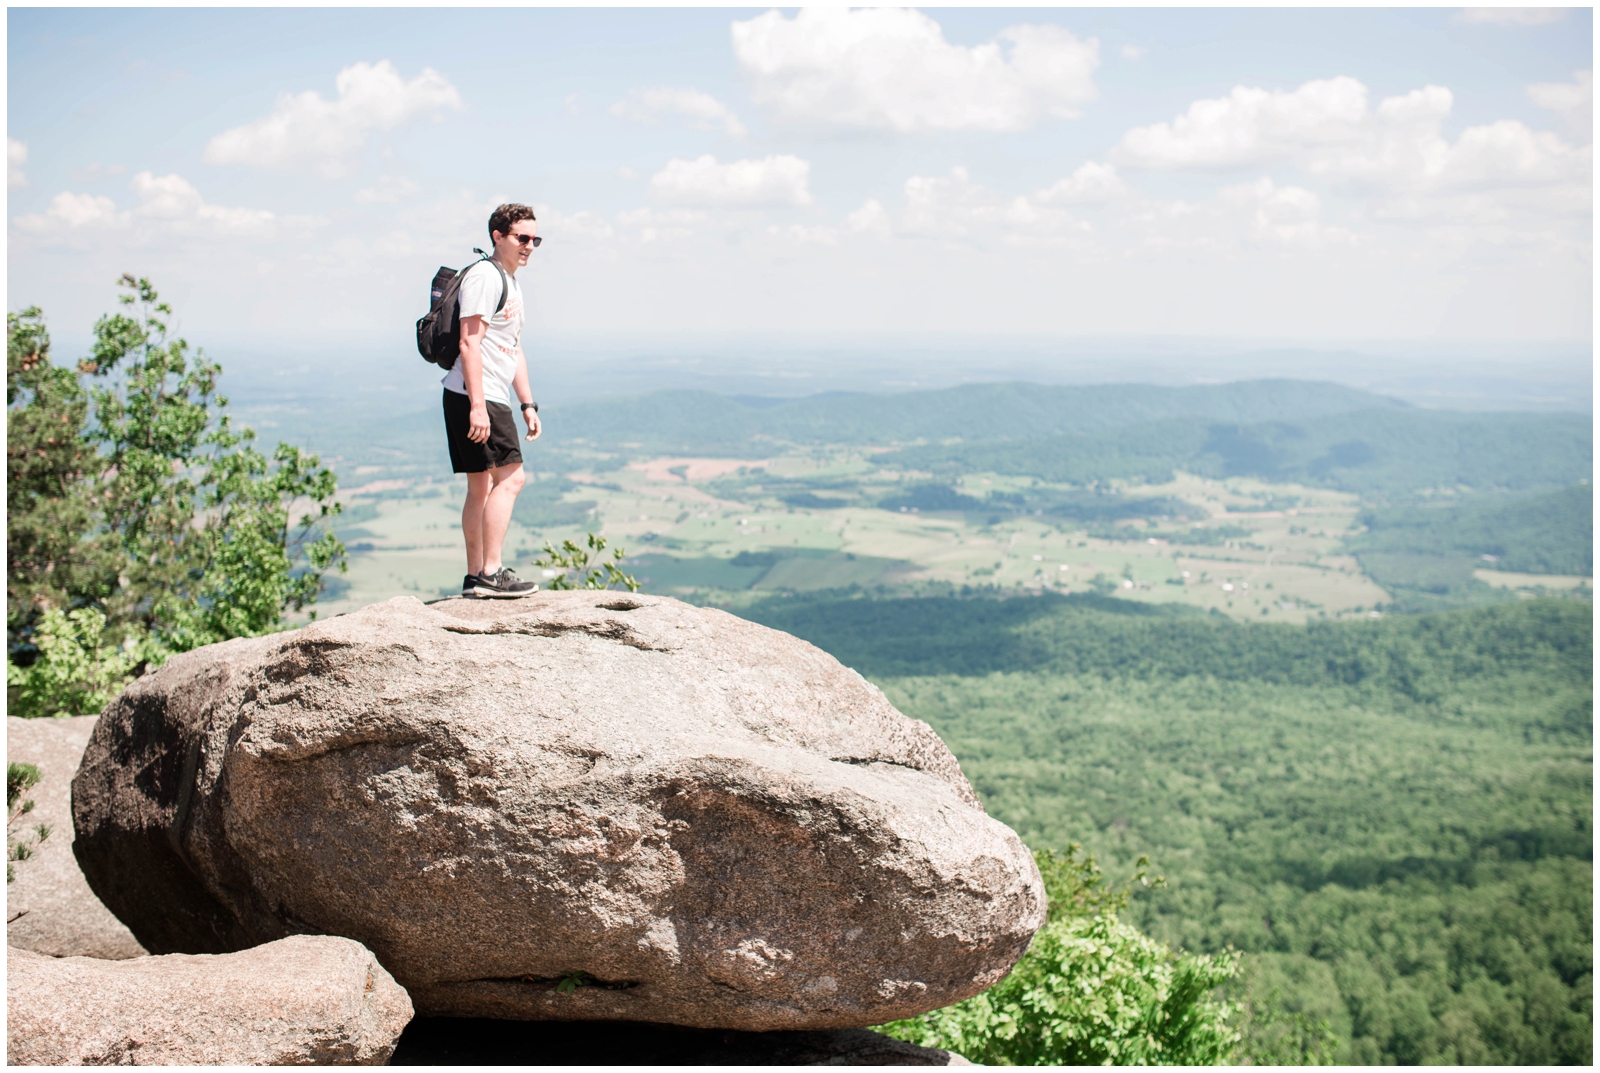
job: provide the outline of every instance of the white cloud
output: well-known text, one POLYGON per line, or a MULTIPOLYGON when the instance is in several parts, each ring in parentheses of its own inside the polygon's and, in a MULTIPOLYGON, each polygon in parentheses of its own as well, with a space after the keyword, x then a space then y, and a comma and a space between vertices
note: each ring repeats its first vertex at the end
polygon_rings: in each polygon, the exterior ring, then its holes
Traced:
POLYGON ((1504 120, 1491 124, 1467 128, 1448 150, 1437 173, 1440 182, 1452 185, 1495 186, 1587 183, 1592 167, 1592 148, 1575 149, 1550 132, 1534 132, 1518 121, 1504 120))
POLYGON ((869 199, 858 209, 848 214, 840 226, 803 224, 769 225, 766 229, 766 237, 791 246, 816 246, 837 247, 844 240, 863 237, 883 239, 893 237, 894 225, 889 213, 878 199, 869 199))
POLYGON ((1566 16, 1566 9, 1555 8, 1523 7, 1519 8, 1464 8, 1457 15, 1458 20, 1466 23, 1504 25, 1545 25, 1560 21, 1566 16))
POLYGON ((1112 165, 1091 161, 1083 164, 1070 175, 1034 195, 1036 200, 1045 205, 1089 204, 1111 201, 1128 196, 1132 193, 1112 165))
POLYGON ((14 225, 23 232, 39 235, 68 230, 92 227, 103 229, 127 227, 130 221, 130 214, 117 208, 116 203, 109 197, 69 192, 61 192, 52 198, 44 212, 22 215, 14 218, 14 225))
POLYGON ((614 104, 610 110, 612 116, 635 122, 655 124, 670 116, 682 117, 692 127, 703 130, 720 129, 731 138, 743 138, 749 132, 730 108, 709 94, 690 88, 656 87, 632 90, 625 99, 614 104))
POLYGON ((1129 44, 1121 46, 1120 51, 1121 56, 1125 59, 1132 61, 1137 61, 1143 59, 1148 53, 1148 49, 1142 46, 1129 44))
POLYGON ((395 204, 414 195, 419 192, 419 187, 409 179, 402 177, 397 179, 388 175, 382 175, 375 186, 360 188, 353 197, 357 203, 368 204, 395 204))
POLYGON ((1519 121, 1507 120, 1464 129, 1452 145, 1441 133, 1454 101, 1449 89, 1432 85, 1381 101, 1376 109, 1369 108, 1367 88, 1356 79, 1341 77, 1307 83, 1292 92, 1236 87, 1227 98, 1196 101, 1175 121, 1129 130, 1112 152, 1112 158, 1126 165, 1157 169, 1242 167, 1290 162, 1314 175, 1369 184, 1395 191, 1416 191, 1465 186, 1506 186, 1588 184, 1593 152, 1574 149, 1552 133, 1532 131, 1519 121))
POLYGON ((392 129, 420 116, 446 108, 459 109, 462 104, 458 91, 441 75, 429 67, 407 82, 388 60, 375 64, 357 63, 340 70, 335 80, 338 97, 330 101, 314 90, 282 95, 269 116, 214 136, 206 148, 204 159, 209 164, 241 164, 277 168, 310 166, 329 178, 347 174, 371 131, 392 129))
POLYGON ((1012 131, 1030 128, 1046 117, 1077 118, 1080 105, 1097 98, 1092 76, 1098 64, 1098 40, 1081 40, 1058 26, 1019 25, 1002 30, 995 40, 970 48, 947 42, 937 21, 915 10, 805 8, 790 20, 776 10, 731 25, 734 53, 757 103, 789 122, 847 128, 916 132, 973 130, 1012 131))
POLYGON ((146 244, 176 237, 208 239, 245 237, 274 238, 286 229, 301 232, 321 226, 322 220, 308 217, 281 217, 267 210, 220 206, 206 203, 197 189, 176 173, 158 177, 146 170, 134 176, 130 185, 139 202, 130 209, 120 209, 110 197, 69 192, 58 193, 42 212, 15 217, 14 224, 19 231, 39 236, 52 235, 63 240, 92 231, 133 228, 135 240, 146 244))
POLYGON ((1066 211, 1041 201, 1037 196, 1007 196, 973 182, 966 168, 957 166, 944 177, 912 176, 904 185, 907 206, 900 226, 904 232, 929 238, 964 239, 982 245, 1050 245, 1087 237, 1092 229, 1066 211))
POLYGON ((1321 199, 1310 190, 1293 186, 1279 186, 1269 177, 1262 177, 1254 182, 1225 187, 1218 194, 1218 204, 1235 215, 1235 219, 1243 223, 1246 236, 1256 244, 1303 246, 1320 246, 1330 242, 1349 243, 1355 239, 1348 229, 1321 224, 1321 199))
POLYGON ((814 226, 798 224, 771 225, 766 229, 767 236, 797 244, 810 245, 837 246, 839 241, 839 232, 837 228, 825 226, 814 226))
POLYGON ((1528 98, 1539 107, 1554 112, 1567 124, 1572 133, 1582 140, 1592 137, 1593 86, 1591 70, 1575 72, 1572 81, 1563 83, 1545 83, 1532 85, 1527 88, 1528 98))
POLYGON ((694 160, 672 158, 649 182, 649 193, 652 199, 664 205, 712 208, 742 208, 809 205, 812 199, 808 189, 810 163, 791 155, 779 155, 720 163, 708 153, 694 160))
POLYGON ((28 181, 22 167, 27 161, 27 147, 24 142, 7 137, 8 189, 15 190, 27 186, 28 181))
POLYGON ((597 213, 588 210, 566 213, 542 203, 535 206, 542 233, 548 236, 552 244, 567 245, 603 242, 610 240, 616 235, 614 226, 597 213))
POLYGON ((147 171, 135 175, 131 184, 141 203, 134 211, 136 216, 190 232, 224 236, 264 236, 272 231, 277 221, 275 214, 266 210, 216 206, 204 202, 198 190, 177 174, 158 177, 147 171))
POLYGON ((844 228, 847 232, 883 236, 892 232, 889 214, 882 204, 876 199, 870 199, 859 208, 846 217, 844 228))
POLYGON ((628 238, 637 245, 644 246, 684 241, 690 238, 699 230, 714 223, 708 213, 697 209, 675 208, 663 210, 645 207, 618 213, 614 218, 617 226, 626 230, 628 238))
POLYGON ((1353 141, 1359 137, 1361 124, 1369 117, 1366 86, 1351 77, 1337 78, 1306 83, 1291 93, 1238 86, 1225 98, 1195 101, 1186 112, 1172 121, 1128 130, 1112 153, 1118 162, 1149 168, 1218 167, 1254 165, 1286 157, 1303 147, 1353 141))

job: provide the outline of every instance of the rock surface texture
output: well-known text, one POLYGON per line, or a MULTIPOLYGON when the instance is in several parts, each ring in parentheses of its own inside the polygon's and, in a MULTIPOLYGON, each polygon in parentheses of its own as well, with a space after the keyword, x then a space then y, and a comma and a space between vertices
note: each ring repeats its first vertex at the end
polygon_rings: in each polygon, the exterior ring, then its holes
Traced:
POLYGON ((60 719, 25 719, 7 716, 7 760, 34 764, 41 772, 41 781, 23 796, 35 802, 35 808, 10 824, 9 840, 26 844, 30 856, 12 863, 15 879, 6 888, 7 944, 57 957, 77 955, 113 959, 137 957, 146 953, 130 932, 99 900, 86 882, 71 849, 74 833, 70 802, 71 785, 97 717, 85 716, 60 719), (47 824, 50 833, 41 840, 35 827, 47 824))
POLYGON ((355 941, 327 936, 295 936, 245 951, 222 955, 166 955, 111 961, 82 957, 56 958, 16 949, 7 951, 7 1062, 11 1065, 385 1065, 412 1014, 410 1000, 368 950, 355 941))
POLYGON ((78 856, 92 887, 151 951, 222 952, 304 932, 349 936, 369 946, 425 1014, 530 1020, 613 1020, 752 1030, 863 1027, 943 1006, 980 992, 1010 970, 1045 917, 1042 885, 1029 853, 1010 829, 985 815, 949 751, 926 724, 904 717, 869 683, 805 641, 727 615, 659 597, 565 591, 513 601, 452 600, 429 606, 407 596, 286 634, 227 642, 182 655, 133 685, 102 716, 73 789, 78 856))
POLYGON ((619 1067, 677 1065, 836 1065, 971 1066, 970 1062, 954 1052, 914 1045, 865 1028, 755 1032, 607 1022, 516 1022, 479 1019, 418 1017, 407 1026, 391 1060, 392 1065, 619 1067))

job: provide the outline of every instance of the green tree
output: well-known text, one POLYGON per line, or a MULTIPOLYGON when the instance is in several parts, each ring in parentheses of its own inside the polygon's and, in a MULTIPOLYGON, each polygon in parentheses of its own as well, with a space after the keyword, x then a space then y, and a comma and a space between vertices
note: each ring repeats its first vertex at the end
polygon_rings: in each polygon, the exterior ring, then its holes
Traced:
POLYGON ((215 384, 221 368, 179 338, 169 339, 165 319, 172 311, 147 280, 123 275, 121 302, 131 309, 97 321, 92 355, 80 368, 104 383, 90 390, 97 420, 89 436, 109 462, 102 519, 121 547, 124 574, 110 613, 113 624, 135 623, 167 649, 180 651, 232 637, 260 634, 277 627, 285 610, 299 611, 315 601, 322 574, 333 566, 346 570, 343 545, 319 524, 339 511, 334 474, 296 446, 280 444, 271 462, 254 448, 253 430, 235 431, 215 384))
POLYGON ((37 653, 33 635, 41 615, 49 608, 77 607, 108 597, 116 585, 116 563, 110 542, 95 532, 94 488, 106 464, 83 435, 90 401, 77 373, 50 362, 50 342, 41 310, 32 306, 19 313, 7 313, 8 359, 7 541, 8 653, 26 663, 37 653))
POLYGON ((1050 850, 1036 852, 1049 900, 1048 920, 1014 970, 989 990, 962 1003, 880 1027, 882 1031, 917 1044, 955 1051, 977 1063, 997 1065, 1220 1064, 1231 1059, 1241 1034, 1227 1025, 1238 1005, 1211 1000, 1211 992, 1235 975, 1238 956, 1182 956, 1117 919, 1116 912, 1126 906, 1132 885, 1159 887, 1161 880, 1146 880, 1147 861, 1141 858, 1135 879, 1122 889, 1108 888, 1095 861, 1073 843, 1063 855, 1050 850))
POLYGON ((9 536, 8 615, 10 663, 8 694, 49 689, 71 700, 35 704, 67 713, 95 702, 117 678, 178 652, 231 637, 257 635, 281 627, 283 615, 314 604, 325 571, 346 568, 344 548, 325 524, 339 511, 334 474, 297 447, 281 443, 270 459, 255 448, 253 430, 235 430, 216 385, 220 367, 167 332, 171 311, 146 278, 121 277, 123 311, 97 321, 90 355, 73 371, 50 366, 43 317, 36 308, 8 318, 8 398, 13 422, 8 442, 9 506, 27 525, 9 536), (51 618, 50 647, 40 644, 42 618, 53 609, 66 615, 51 618), (103 618, 73 616, 88 608, 103 618), (102 636, 88 636, 98 620, 102 636))

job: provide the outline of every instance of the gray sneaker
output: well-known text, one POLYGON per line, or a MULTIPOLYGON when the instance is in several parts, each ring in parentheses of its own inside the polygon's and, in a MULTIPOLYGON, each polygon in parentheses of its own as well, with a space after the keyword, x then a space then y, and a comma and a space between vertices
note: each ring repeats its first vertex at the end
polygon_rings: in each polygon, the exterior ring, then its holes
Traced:
POLYGON ((535 583, 522 580, 508 568, 503 567, 493 574, 480 575, 474 579, 473 593, 480 598, 517 598, 527 596, 537 591, 538 587, 535 583))
POLYGON ((469 574, 464 577, 462 589, 462 597, 471 597, 476 595, 475 589, 479 579, 477 575, 469 574))

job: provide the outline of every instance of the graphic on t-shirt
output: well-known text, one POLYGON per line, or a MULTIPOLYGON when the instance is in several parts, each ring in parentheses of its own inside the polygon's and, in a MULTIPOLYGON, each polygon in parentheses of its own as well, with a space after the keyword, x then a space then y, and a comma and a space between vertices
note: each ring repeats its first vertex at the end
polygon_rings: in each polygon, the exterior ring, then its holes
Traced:
POLYGON ((512 330, 513 340, 510 349, 500 343, 494 343, 504 352, 510 354, 520 353, 520 333, 522 326, 523 305, 519 291, 508 288, 506 303, 502 311, 491 318, 490 327, 512 330))

